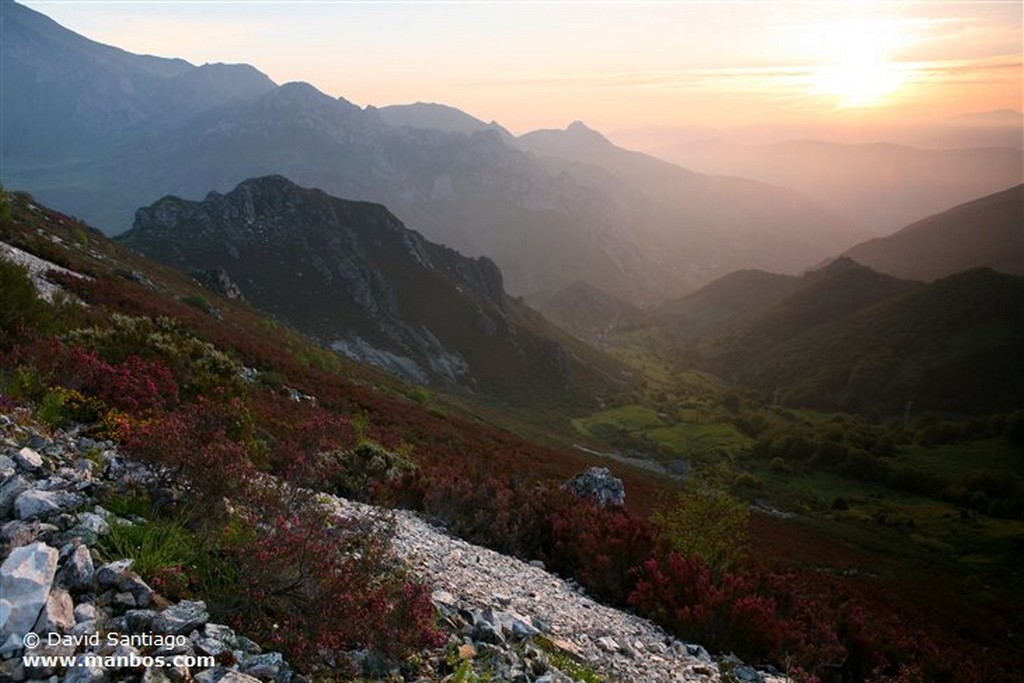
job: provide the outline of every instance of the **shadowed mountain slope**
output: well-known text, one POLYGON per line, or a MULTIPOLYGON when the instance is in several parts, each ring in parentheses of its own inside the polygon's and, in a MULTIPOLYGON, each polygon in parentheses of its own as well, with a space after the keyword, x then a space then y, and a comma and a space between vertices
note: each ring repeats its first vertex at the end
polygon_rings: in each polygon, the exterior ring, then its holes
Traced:
POLYGON ((622 300, 610 295, 584 282, 578 282, 556 292, 531 298, 529 304, 535 308, 562 328, 582 339, 590 341, 599 341, 609 332, 646 324, 650 318, 644 311, 622 300))
POLYGON ((986 267, 1012 275, 1024 275, 1024 184, 968 202, 916 222, 889 236, 864 242, 847 251, 846 255, 879 271, 904 278, 928 281, 951 275, 971 268, 986 267))
POLYGON ((874 406, 893 413, 912 400, 918 407, 971 413, 1012 409, 1024 402, 1024 384, 1019 369, 1024 366, 1024 279, 984 269, 971 270, 925 285, 882 275, 844 258, 804 277, 796 291, 770 307, 732 333, 702 347, 707 367, 738 383, 778 395, 785 404, 860 411, 874 406))
POLYGON ((755 270, 736 271, 719 279, 682 298, 667 301, 654 312, 675 336, 688 339, 714 336, 737 327, 759 315, 766 309, 779 302, 800 288, 800 277, 755 270))

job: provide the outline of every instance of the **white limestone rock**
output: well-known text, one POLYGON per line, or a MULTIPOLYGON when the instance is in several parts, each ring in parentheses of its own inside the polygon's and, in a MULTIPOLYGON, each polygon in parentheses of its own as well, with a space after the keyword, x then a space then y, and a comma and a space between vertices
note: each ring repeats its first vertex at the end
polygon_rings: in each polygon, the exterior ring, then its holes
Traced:
POLYGON ((5 620, 0 625, 0 642, 12 634, 23 635, 31 630, 47 602, 56 572, 59 553, 57 549, 41 542, 14 549, 0 567, 0 593, 10 605, 10 610, 5 620))

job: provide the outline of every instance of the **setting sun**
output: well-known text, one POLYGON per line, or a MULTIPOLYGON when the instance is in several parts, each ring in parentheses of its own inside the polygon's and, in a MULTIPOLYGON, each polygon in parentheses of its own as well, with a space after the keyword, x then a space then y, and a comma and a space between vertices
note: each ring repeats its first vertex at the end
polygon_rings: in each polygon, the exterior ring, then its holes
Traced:
POLYGON ((892 24, 877 22, 863 23, 848 23, 822 28, 819 37, 821 51, 827 63, 815 71, 813 78, 815 91, 833 97, 841 107, 848 108, 880 106, 886 104, 886 97, 899 89, 905 78, 899 65, 892 62, 890 56, 899 43, 898 33, 892 24))
POLYGON ((836 97, 841 106, 850 108, 876 106, 883 104, 886 96, 896 91, 903 82, 903 77, 898 68, 891 64, 866 61, 862 62, 852 62, 833 67, 822 68, 817 75, 817 86, 820 92, 836 97))

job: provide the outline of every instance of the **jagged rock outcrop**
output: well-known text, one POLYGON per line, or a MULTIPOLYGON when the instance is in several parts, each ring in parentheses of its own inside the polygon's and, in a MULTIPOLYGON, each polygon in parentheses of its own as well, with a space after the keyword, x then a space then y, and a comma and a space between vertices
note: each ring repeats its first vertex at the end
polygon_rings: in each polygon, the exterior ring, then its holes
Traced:
POLYGON ((590 467, 566 483, 564 487, 579 496, 585 498, 594 498, 602 506, 612 505, 619 506, 623 505, 625 501, 625 492, 622 480, 614 476, 607 467, 590 467))
POLYGON ((561 388, 569 382, 569 362, 559 344, 532 332, 519 304, 506 297, 501 271, 489 258, 467 258, 408 229, 382 205, 338 199, 317 190, 301 188, 280 175, 247 180, 226 195, 211 193, 200 203, 168 196, 138 211, 133 229, 121 238, 123 243, 173 267, 212 274, 217 284, 232 283, 239 296, 349 356, 383 368, 417 382, 444 382, 471 386, 561 388))
POLYGON ((228 273, 222 268, 207 270, 197 270, 192 272, 193 279, 211 291, 228 299, 245 301, 245 298, 239 286, 233 281, 228 273))

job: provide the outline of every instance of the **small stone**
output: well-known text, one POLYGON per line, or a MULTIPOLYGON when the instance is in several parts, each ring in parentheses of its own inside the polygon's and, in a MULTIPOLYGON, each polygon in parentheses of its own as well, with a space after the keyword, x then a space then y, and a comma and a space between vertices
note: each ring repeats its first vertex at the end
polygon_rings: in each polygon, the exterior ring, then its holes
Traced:
POLYGON ((203 653, 214 656, 218 656, 226 652, 230 652, 233 648, 230 644, 218 639, 204 636, 200 636, 194 640, 195 647, 203 653))
POLYGON ((125 609, 133 609, 139 606, 135 598, 131 592, 125 591, 119 591, 113 597, 112 605, 125 609))
POLYGON ((53 632, 64 633, 68 631, 75 625, 74 606, 71 596, 67 591, 60 588, 54 588, 50 593, 44 606, 33 628, 36 633, 49 633, 53 632))
POLYGON ((24 469, 30 471, 35 471, 40 469, 43 464, 43 460, 40 454, 32 448, 26 447, 22 447, 14 457, 15 462, 24 469))
POLYGON ((153 667, 147 668, 142 677, 142 683, 190 683, 194 680, 190 674, 188 668, 182 664, 177 666, 171 665, 163 667, 153 667))
POLYGON ((435 605, 450 607, 453 607, 457 605, 457 600, 452 594, 447 591, 441 590, 435 590, 432 594, 431 598, 435 605))
POLYGON ((42 519, 62 511, 62 503, 60 495, 56 492, 28 489, 19 494, 14 502, 14 512, 16 517, 21 520, 34 519, 42 519))
POLYGON ((184 601, 166 609, 154 620, 153 629, 161 632, 176 635, 187 635, 192 631, 203 626, 209 618, 209 614, 206 609, 205 603, 201 601, 184 601))
POLYGON ((124 559, 101 566, 95 573, 96 580, 101 587, 113 587, 118 593, 114 601, 124 606, 133 607, 145 607, 151 603, 154 592, 138 575, 131 571, 133 561, 129 559, 124 559), (133 598, 129 601, 122 594, 128 594, 133 598))
POLYGON ((84 654, 79 654, 74 665, 68 668, 62 683, 104 683, 109 680, 106 668, 101 666, 88 666, 84 654))
POLYGON ((244 673, 257 678, 274 678, 283 665, 283 656, 277 652, 271 652, 262 654, 250 654, 244 655, 239 659, 238 666, 239 670, 244 673))
POLYGON ((90 621, 94 621, 97 617, 97 611, 95 607, 92 603, 84 603, 84 602, 76 605, 73 612, 76 623, 81 623, 90 621))
POLYGON ((128 630, 132 633, 143 633, 152 631, 154 621, 159 617, 159 613, 153 610, 147 609, 134 609, 126 612, 124 616, 128 630))
POLYGON ((502 634, 500 625, 497 626, 486 620, 480 619, 474 625, 473 636, 474 640, 495 645, 504 643, 504 638, 502 634))
POLYGON ((551 642, 553 646, 564 652, 579 658, 583 654, 580 648, 573 643, 569 641, 561 639, 552 639, 551 642))
POLYGON ((236 640, 236 635, 233 629, 225 625, 213 623, 207 623, 203 628, 203 634, 205 637, 215 639, 228 644, 234 645, 236 640))
POLYGON ((215 668, 207 669, 195 675, 194 679, 196 683, 260 683, 259 679, 253 677, 246 674, 216 666, 215 668))
POLYGON ((65 587, 74 592, 85 591, 91 589, 95 572, 94 565, 89 548, 84 545, 77 545, 65 562, 60 573, 60 581, 65 587))
POLYGON ((101 516, 92 512, 81 512, 77 517, 81 526, 98 536, 108 535, 111 531, 111 528, 108 522, 101 516))
POLYGON ((469 643, 458 646, 457 654, 459 658, 464 660, 476 657, 477 653, 477 648, 473 645, 469 643))
POLYGON ((620 645, 615 639, 609 636, 605 636, 597 639, 597 642, 601 648, 610 653, 615 653, 620 651, 620 645))
POLYGON ((712 663, 713 659, 706 649, 699 645, 693 644, 687 644, 685 647, 687 653, 702 662, 707 663, 712 663))
POLYGON ((132 559, 124 559, 102 565, 96 572, 96 579, 101 587, 112 587, 117 585, 122 575, 130 570, 134 562, 132 559))
POLYGON ((262 652, 261 646, 257 643, 244 636, 236 636, 235 642, 236 646, 236 649, 244 653, 258 653, 262 652))
POLYGON ((29 489, 29 483, 22 475, 18 474, 12 477, 6 478, 0 486, 0 517, 8 517, 11 513, 14 507, 15 500, 24 492, 29 489))

